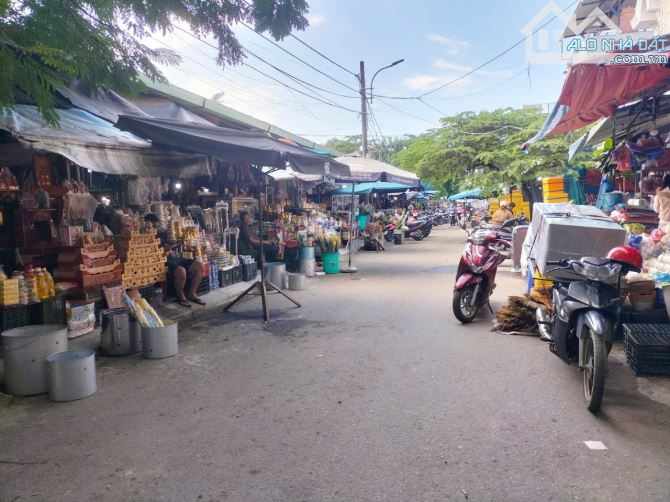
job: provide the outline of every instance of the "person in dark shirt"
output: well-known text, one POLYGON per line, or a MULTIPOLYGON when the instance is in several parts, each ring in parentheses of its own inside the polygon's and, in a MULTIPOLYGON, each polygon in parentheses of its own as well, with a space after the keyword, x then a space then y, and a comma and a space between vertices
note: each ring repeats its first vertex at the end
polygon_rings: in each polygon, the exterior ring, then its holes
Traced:
MULTIPOLYGON (((238 255, 250 255, 255 257, 257 261, 260 261, 260 249, 261 239, 251 227, 252 219, 251 215, 245 211, 240 211, 240 231, 238 247, 238 255)), ((282 250, 275 242, 267 240, 263 240, 264 248, 266 255, 276 256, 282 250)))
POLYGON ((166 232, 159 230, 160 219, 155 215, 150 213, 145 216, 144 220, 150 223, 155 228, 163 246, 167 257, 168 273, 168 281, 171 276, 173 282, 178 304, 189 309, 192 302, 201 305, 205 305, 205 302, 198 298, 196 290, 201 281, 204 274, 204 269, 203 264, 197 261, 174 256, 172 250, 173 246, 167 243, 167 237, 166 232), (188 291, 184 291, 187 279, 190 281, 188 291))

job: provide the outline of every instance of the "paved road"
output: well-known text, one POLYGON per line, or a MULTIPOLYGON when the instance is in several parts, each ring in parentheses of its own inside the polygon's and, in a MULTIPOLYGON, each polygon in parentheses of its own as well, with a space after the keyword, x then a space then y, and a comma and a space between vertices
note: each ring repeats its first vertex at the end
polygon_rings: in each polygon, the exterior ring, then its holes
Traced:
MULTIPOLYGON (((299 295, 305 307, 293 310, 273 296, 273 322, 266 327, 259 323, 259 303, 245 303, 229 316, 213 311, 182 331, 179 356, 164 361, 144 361, 137 357, 99 360, 99 393, 80 402, 54 405, 42 398, 0 400, 0 500, 236 500, 347 500, 454 500, 458 501, 521 500, 670 500, 670 408, 638 394, 635 380, 626 368, 615 361, 611 366, 602 415, 592 416, 582 405, 580 372, 556 359, 539 339, 492 334, 488 316, 464 328, 451 315, 451 289, 462 233, 443 227, 422 243, 411 242, 386 253, 358 255, 360 274, 316 279, 299 295), (584 440, 603 441, 607 451, 588 450, 584 440)), ((502 269, 495 303, 522 289, 521 281, 502 269)))

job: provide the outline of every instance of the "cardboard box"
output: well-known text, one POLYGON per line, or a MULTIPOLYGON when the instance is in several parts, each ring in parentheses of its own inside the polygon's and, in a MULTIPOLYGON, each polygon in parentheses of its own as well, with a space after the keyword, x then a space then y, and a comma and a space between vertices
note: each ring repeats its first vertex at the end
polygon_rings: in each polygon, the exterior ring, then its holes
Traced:
POLYGON ((526 241, 530 246, 529 256, 534 259, 541 273, 556 278, 574 278, 574 275, 566 271, 546 273, 555 266, 547 266, 547 261, 557 261, 563 259, 577 259, 588 256, 603 257, 613 248, 624 244, 626 239, 626 231, 618 224, 609 219, 603 212, 592 206, 582 206, 566 203, 553 204, 537 203, 533 209, 533 218, 526 241))

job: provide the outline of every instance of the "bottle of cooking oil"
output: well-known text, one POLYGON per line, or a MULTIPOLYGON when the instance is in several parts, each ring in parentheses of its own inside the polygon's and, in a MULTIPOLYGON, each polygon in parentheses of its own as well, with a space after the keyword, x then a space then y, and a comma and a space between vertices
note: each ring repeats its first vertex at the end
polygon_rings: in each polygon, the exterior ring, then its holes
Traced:
POLYGON ((53 297, 56 295, 55 290, 55 283, 53 277, 49 271, 45 269, 45 273, 47 281, 48 289, 49 293, 49 297, 53 297))
POLYGON ((38 298, 41 302, 49 297, 49 290, 47 281, 42 268, 38 268, 36 272, 36 281, 38 298))

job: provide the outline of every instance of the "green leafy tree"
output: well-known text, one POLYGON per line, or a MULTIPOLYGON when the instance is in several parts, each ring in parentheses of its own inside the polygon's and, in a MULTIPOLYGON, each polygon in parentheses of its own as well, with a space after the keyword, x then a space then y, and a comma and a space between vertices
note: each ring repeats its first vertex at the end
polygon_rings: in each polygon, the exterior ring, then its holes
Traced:
MULTIPOLYGON (((384 162, 391 163, 393 156, 409 145, 414 137, 408 135, 396 138, 385 138, 378 140, 368 142, 368 156, 377 160, 384 162)), ((354 135, 341 138, 333 138, 328 140, 325 144, 326 147, 337 151, 343 154, 360 153, 362 149, 362 135, 354 135)))
POLYGON ((105 86, 121 92, 133 93, 142 88, 138 76, 142 73, 155 80, 165 81, 156 64, 177 64, 181 58, 171 50, 150 48, 142 42, 152 31, 171 32, 176 23, 188 26, 193 33, 200 36, 214 36, 218 45, 217 64, 239 64, 245 54, 231 27, 234 23, 247 22, 259 32, 267 32, 278 41, 294 30, 302 30, 308 25, 305 15, 309 6, 305 0, 26 0, 0 0, 0 66, 2 73, 0 80, 0 108, 13 106, 17 92, 24 92, 51 121, 55 120, 53 109, 53 90, 73 80, 85 81, 93 88, 105 86))
POLYGON ((521 145, 538 131, 547 117, 536 108, 518 109, 508 108, 477 113, 465 112, 442 119, 442 127, 419 136, 393 157, 393 161, 402 167, 415 172, 424 180, 434 185, 454 190, 481 187, 488 193, 498 192, 503 185, 513 185, 542 176, 565 172, 568 147, 577 135, 552 138, 535 143, 527 154, 521 151, 521 145))

